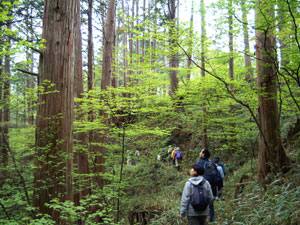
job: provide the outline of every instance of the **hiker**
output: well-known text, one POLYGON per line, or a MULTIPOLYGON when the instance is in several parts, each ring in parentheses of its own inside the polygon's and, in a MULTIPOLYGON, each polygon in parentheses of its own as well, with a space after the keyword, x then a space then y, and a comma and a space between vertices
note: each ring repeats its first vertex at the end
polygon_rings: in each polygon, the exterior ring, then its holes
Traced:
POLYGON ((136 150, 135 153, 135 160, 136 166, 139 162, 139 158, 140 154, 139 150, 136 150))
POLYGON ((168 148, 168 164, 170 167, 172 160, 171 156, 173 149, 171 145, 169 145, 168 148))
MULTIPOLYGON (((184 217, 187 216, 189 225, 205 225, 206 223, 207 217, 209 214, 209 209, 208 205, 212 203, 213 201, 213 196, 212 191, 210 185, 208 181, 204 179, 203 175, 204 173, 204 169, 201 165, 197 164, 194 164, 190 170, 190 174, 191 178, 189 178, 185 184, 184 189, 182 195, 180 211, 180 217, 184 217), (199 188, 196 186, 199 186, 204 189, 206 190, 206 195, 205 197, 201 199, 209 200, 203 206, 204 209, 200 210, 202 209, 197 210, 195 204, 192 204, 195 195, 194 194, 195 188, 199 188)), ((202 203, 201 201, 198 203, 202 203)))
POLYGON ((179 171, 180 168, 179 163, 182 159, 182 152, 181 152, 179 147, 176 147, 176 150, 174 154, 175 162, 175 168, 179 171))
MULTIPOLYGON (((218 197, 217 196, 217 181, 221 178, 219 174, 215 164, 209 159, 210 155, 210 151, 206 148, 202 149, 199 155, 200 159, 195 163, 201 165, 204 169, 205 171, 203 177, 210 183, 214 198, 218 197)), ((210 217, 209 221, 212 222, 214 221, 214 216, 215 218, 214 211, 214 205, 213 203, 209 205, 210 211, 210 217)))
POLYGON ((221 166, 223 170, 224 178, 222 179, 225 179, 226 175, 226 171, 224 165, 224 163, 220 161, 220 158, 219 157, 215 157, 215 160, 219 161, 219 165, 221 166))
POLYGON ((131 166, 132 165, 131 158, 131 154, 130 150, 127 150, 127 166, 131 166))
POLYGON ((220 162, 219 157, 216 157, 214 161, 215 164, 220 175, 222 179, 219 180, 217 184, 217 195, 216 199, 219 200, 220 200, 221 195, 223 186, 223 182, 225 175, 224 176, 224 171, 221 165, 220 166, 220 162))
POLYGON ((172 165, 175 165, 175 152, 176 154, 177 147, 174 147, 172 150, 171 155, 172 165))

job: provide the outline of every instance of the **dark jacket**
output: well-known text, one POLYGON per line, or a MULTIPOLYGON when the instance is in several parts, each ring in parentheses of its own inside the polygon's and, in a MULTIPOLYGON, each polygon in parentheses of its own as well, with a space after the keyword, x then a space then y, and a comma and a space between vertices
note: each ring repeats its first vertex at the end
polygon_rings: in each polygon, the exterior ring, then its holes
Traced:
MULTIPOLYGON (((203 177, 210 183, 212 191, 214 196, 217 196, 217 181, 216 183, 217 177, 214 177, 213 179, 210 177, 204 172, 204 173, 203 177)), ((198 164, 205 168, 205 163, 210 161, 215 168, 216 172, 217 175, 218 173, 217 169, 214 163, 207 158, 200 158, 200 160, 195 163, 198 164)))

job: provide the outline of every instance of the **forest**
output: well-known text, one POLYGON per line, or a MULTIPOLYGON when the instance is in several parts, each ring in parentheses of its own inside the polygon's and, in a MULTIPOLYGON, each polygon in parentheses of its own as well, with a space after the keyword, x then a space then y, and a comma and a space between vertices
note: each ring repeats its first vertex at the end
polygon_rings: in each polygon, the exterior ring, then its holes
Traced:
POLYGON ((161 224, 166 225, 187 224, 187 218, 181 218, 179 212, 182 193, 192 165, 199 160, 199 152, 206 147, 211 151, 211 160, 218 156, 225 165, 227 173, 220 201, 214 201, 215 221, 209 224, 285 224, 295 225, 300 223, 300 6, 299 0, 74 0, 67 1, 50 0, 0 0, 0 224, 120 224, 161 224), (177 169, 165 159, 169 147, 180 147, 183 157, 177 169))

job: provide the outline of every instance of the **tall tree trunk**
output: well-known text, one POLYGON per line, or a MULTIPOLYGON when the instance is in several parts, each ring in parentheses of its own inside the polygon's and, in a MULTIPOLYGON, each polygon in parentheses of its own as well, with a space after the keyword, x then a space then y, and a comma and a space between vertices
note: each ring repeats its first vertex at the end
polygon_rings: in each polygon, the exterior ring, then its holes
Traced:
POLYGON ((245 79, 247 81, 249 81, 253 79, 253 70, 251 64, 250 49, 249 38, 248 25, 247 12, 246 5, 246 1, 244 0, 242 2, 241 0, 242 14, 243 28, 244 46, 244 54, 245 66, 247 69, 247 71, 245 79))
POLYGON ((177 37, 176 17, 176 0, 170 0, 168 1, 169 15, 169 21, 170 25, 169 30, 169 39, 170 51, 169 60, 170 78, 171 84, 170 93, 168 93, 172 96, 174 94, 178 87, 177 69, 178 67, 178 55, 176 43, 177 37))
POLYGON ((289 160, 287 157, 281 142, 279 120, 277 97, 277 76, 274 64, 276 59, 274 50, 276 47, 275 39, 273 35, 274 27, 269 25, 274 23, 274 8, 270 6, 266 0, 258 0, 256 4, 256 63, 258 82, 258 94, 259 108, 258 108, 260 128, 261 128, 259 143, 258 164, 258 172, 259 180, 263 183, 269 183, 271 177, 279 172, 285 172, 289 165, 289 160))
MULTIPOLYGON (((3 68, 5 64, 4 65, 4 60, 3 60, 5 57, 3 53, 4 47, 4 43, 2 35, 0 37, 1 38, 0 41, 0 100, 2 104, 1 103, 0 114, 0 121, 3 131, 4 129, 4 119, 2 107, 3 109, 5 105, 5 103, 3 95, 3 89, 4 77, 4 73, 3 68)), ((4 143, 5 143, 5 140, 3 136, 2 131, 0 134, 0 186, 1 188, 3 184, 4 186, 6 175, 6 170, 8 163, 8 153, 7 148, 4 143)), ((1 27, 0 30, 2 30, 1 27)))
MULTIPOLYGON (((137 64, 136 68, 137 70, 137 74, 140 74, 140 42, 138 38, 136 40, 136 50, 137 60, 137 64)), ((140 22, 139 15, 139 0, 137 0, 136 3, 136 16, 137 14, 136 19, 137 17, 136 22, 136 26, 138 26, 140 22)), ((136 80, 136 84, 140 83, 139 82, 137 78, 136 80)))
POLYGON ((44 9, 43 28, 42 36, 46 41, 46 48, 42 50, 40 58, 39 73, 39 85, 44 87, 46 91, 53 91, 53 93, 47 94, 40 93, 39 95, 36 124, 37 128, 36 132, 37 164, 34 182, 35 187, 34 194, 34 206, 38 207, 41 213, 52 215, 53 219, 59 224, 68 223, 59 218, 60 213, 45 204, 56 198, 62 201, 68 200, 73 201, 73 179, 72 175, 73 165, 73 122, 74 100, 74 77, 77 69, 79 45, 78 38, 80 39, 80 28, 79 15, 79 0, 75 0, 70 2, 64 1, 45 1, 44 9))
MULTIPOLYGON (((142 58, 141 62, 143 63, 145 60, 144 61, 145 57, 145 35, 143 32, 142 47, 142 58)), ((143 23, 147 22, 146 21, 146 0, 143 0, 143 23)), ((144 30, 143 30, 144 32, 146 31, 144 30)))
MULTIPOLYGON (((129 81, 128 80, 127 72, 128 68, 127 49, 127 38, 128 32, 127 23, 124 17, 123 30, 123 63, 123 83, 124 87, 126 87, 129 81)), ((125 8, 125 4, 124 1, 126 0, 122 0, 122 8, 124 13, 127 14, 128 10, 125 8)))
MULTIPOLYGON (((193 39, 194 27, 193 29, 194 23, 194 0, 192 0, 191 13, 190 23, 189 38, 190 38, 189 41, 189 47, 188 52, 191 57, 192 57, 193 51, 193 39)), ((192 62, 191 58, 188 58, 187 61, 188 72, 187 73, 187 80, 190 80, 191 76, 191 68, 192 62)))
MULTIPOLYGON (((26 35, 28 40, 32 40, 34 39, 33 36, 34 31, 33 28, 32 9, 31 8, 29 13, 29 9, 27 9, 26 28, 27 28, 26 35), (29 19, 30 17, 30 21, 29 19)), ((26 93, 25 92, 25 96, 27 97, 27 114, 28 123, 29 125, 33 125, 34 122, 33 105, 32 95, 26 96, 26 93)), ((33 73, 34 65, 34 57, 33 50, 29 49, 27 49, 26 52, 26 58, 28 62, 32 62, 28 65, 28 71, 29 71, 33 73)), ((34 77, 32 76, 28 76, 27 79, 27 84, 26 82, 27 89, 33 90, 34 86, 34 77)), ((24 110, 24 115, 26 111, 26 110, 24 110)), ((26 117, 23 119, 26 120, 26 117)))
MULTIPOLYGON (((3 110, 3 133, 0 134, 2 136, 2 140, 6 139, 9 140, 9 133, 10 113, 10 90, 11 86, 10 82, 11 76, 11 59, 10 55, 11 45, 11 40, 8 36, 5 43, 4 69, 3 84, 3 105, 4 103, 3 110)), ((5 169, 8 164, 8 150, 9 146, 6 146, 10 143, 4 144, 6 142, 2 142, 2 161, 1 163, 5 169)), ((7 29, 11 30, 11 21, 9 20, 7 25, 7 29)), ((6 174, 5 172, 4 175, 6 174)))
MULTIPOLYGON (((105 24, 105 32, 103 56, 102 73, 101 85, 101 89, 104 93, 111 85, 112 79, 112 62, 113 50, 115 31, 115 0, 109 0, 108 4, 106 21, 105 24)), ((106 147, 101 146, 97 152, 95 159, 95 164, 96 166, 95 171, 98 175, 105 172, 105 159, 106 147)), ((104 117, 104 122, 107 127, 109 123, 108 115, 102 110, 100 110, 100 115, 104 117)), ((108 137, 104 134, 99 136, 99 143, 107 143, 108 137)), ((97 176, 97 182, 100 187, 103 187, 104 183, 104 179, 100 176, 97 176)), ((102 94, 102 100, 104 97, 102 94)))
MULTIPOLYGON (((232 4, 232 0, 228 0, 228 11, 229 15, 228 19, 229 27, 229 56, 230 54, 229 63, 229 76, 230 80, 234 80, 234 65, 233 48, 233 14, 232 12, 233 8, 232 4)), ((230 89, 233 90, 233 85, 234 84, 230 83, 230 89)))
MULTIPOLYGON (((205 5, 204 0, 201 0, 200 4, 201 18, 201 75, 204 79, 205 75, 205 49, 206 43, 205 45, 206 39, 206 25, 205 16, 206 12, 205 9, 205 5)), ((206 116, 207 112, 206 105, 207 104, 203 103, 202 112, 203 110, 202 123, 202 128, 203 126, 202 133, 202 148, 208 148, 208 147, 207 126, 205 124, 206 120, 206 116)))
MULTIPOLYGON (((93 18, 93 0, 88 0, 88 92, 90 92, 93 90, 94 70, 94 53, 93 34, 93 22, 92 24, 93 18)), ((94 143, 94 131, 92 130, 93 131, 89 131, 88 137, 89 149, 92 149, 93 147, 90 143, 94 143)), ((92 109, 93 105, 91 104, 90 106, 91 108, 88 113, 88 118, 89 122, 93 122, 94 120, 94 112, 92 109)), ((91 97, 89 94, 89 99, 91 99, 91 97)))
MULTIPOLYGON (((135 0, 132 0, 131 13, 132 11, 131 20, 131 25, 129 31, 129 59, 130 61, 128 69, 128 79, 130 83, 131 83, 133 71, 133 55, 134 51, 133 46, 134 39, 133 41, 134 35, 134 18, 133 20, 135 13, 135 0)), ((128 96, 129 98, 129 95, 128 96)))
MULTIPOLYGON (((79 206, 79 201, 84 198, 91 193, 91 190, 89 178, 90 169, 89 171, 88 153, 86 149, 88 145, 88 137, 86 132, 75 132, 74 137, 77 142, 78 148, 74 155, 74 165, 76 161, 79 176, 77 186, 78 184, 78 193, 75 193, 74 198, 75 203, 79 206)), ((74 84, 74 94, 76 98, 83 98, 84 88, 84 84, 82 70, 82 46, 81 33, 80 29, 81 25, 80 15, 78 12, 77 18, 74 25, 76 27, 75 32, 77 32, 75 42, 75 46, 77 46, 75 50, 75 69, 74 73, 75 77, 74 84)), ((93 76, 89 70, 94 68, 90 64, 93 62, 91 58, 94 55, 89 51, 93 51, 93 45, 89 42, 92 42, 91 38, 90 30, 92 25, 90 20, 88 23, 89 28, 88 47, 88 77, 93 76)), ((79 113, 82 111, 78 109, 78 113, 75 118, 80 121, 80 119, 85 118, 84 113, 79 113)), ((91 8, 92 0, 89 0, 89 19, 91 19, 91 8)), ((76 108, 80 108, 81 104, 82 103, 78 102, 74 104, 76 108)), ((78 3, 77 10, 80 11, 80 6, 78 3)), ((90 83, 87 84, 90 85, 90 83)))

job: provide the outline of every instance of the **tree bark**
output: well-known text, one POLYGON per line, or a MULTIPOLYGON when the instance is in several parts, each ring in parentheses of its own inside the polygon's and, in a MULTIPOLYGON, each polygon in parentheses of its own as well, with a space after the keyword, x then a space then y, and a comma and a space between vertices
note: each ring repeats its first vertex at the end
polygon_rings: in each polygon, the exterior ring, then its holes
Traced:
MULTIPOLYGON (((191 57, 192 57, 193 51, 193 39, 194 27, 193 29, 194 23, 194 0, 192 0, 191 13, 190 23, 189 38, 190 38, 189 41, 189 47, 188 52, 191 57)), ((191 67, 192 63, 191 58, 188 58, 187 61, 187 69, 188 67, 187 77, 186 77, 188 81, 190 80, 191 76, 191 67)))
MULTIPOLYGON (((104 99, 104 93, 107 89, 107 88, 111 86, 112 82, 112 62, 113 50, 115 34, 115 0, 109 0, 108 4, 106 21, 105 24, 105 31, 103 57, 102 72, 101 89, 103 93, 101 96, 102 100, 104 99)), ((95 171, 97 175, 96 181, 101 188, 104 184, 104 178, 98 175, 105 173, 105 160, 106 148, 102 146, 97 148, 95 159, 95 171)), ((108 127, 109 121, 108 114, 104 112, 104 110, 100 110, 100 115, 104 117, 104 124, 108 127)), ((102 135, 98 135, 98 142, 103 144, 107 143, 108 137, 104 134, 102 135)))
POLYGON ((78 66, 77 54, 81 46, 79 45, 78 38, 80 39, 80 28, 79 15, 79 0, 75 0, 70 2, 64 1, 52 1, 46 0, 44 7, 43 29, 42 36, 46 41, 46 48, 42 50, 39 67, 39 85, 44 87, 46 91, 52 92, 48 94, 39 93, 36 124, 37 128, 36 133, 36 149, 37 167, 34 182, 35 187, 34 194, 34 206, 38 207, 41 213, 51 215, 57 224, 65 224, 66 222, 59 218, 60 213, 44 205, 57 197, 61 201, 69 200, 73 202, 73 179, 72 175, 73 165, 73 132, 74 90, 74 77, 77 72, 78 66))
POLYGON ((274 50, 276 47, 275 39, 273 35, 273 26, 269 25, 274 23, 274 8, 269 6, 267 0, 262 0, 256 2, 256 66, 258 73, 257 75, 258 79, 258 96, 259 106, 258 110, 259 118, 259 122, 261 129, 259 142, 258 165, 258 174, 260 182, 265 183, 269 183, 272 176, 280 172, 285 172, 288 168, 290 163, 285 152, 281 141, 278 110, 277 95, 277 77, 276 70, 274 65, 275 61, 275 54, 274 50))
MULTIPOLYGON (((78 184, 78 193, 75 193, 74 198, 76 204, 79 205, 79 201, 84 198, 91 193, 91 190, 89 176, 90 171, 89 168, 88 155, 88 151, 85 150, 88 145, 88 137, 86 132, 76 132, 74 136, 76 140, 79 147, 74 155, 74 164, 76 161, 79 176, 77 186, 78 184)), ((81 25, 80 15, 78 12, 75 22, 74 26, 76 27, 75 32, 77 32, 75 42, 75 46, 78 46, 75 50, 75 69, 74 73, 75 77, 74 94, 76 98, 83 98, 84 88, 84 84, 82 70, 82 52, 81 33, 80 29, 81 25)), ((93 46, 91 46, 91 36, 89 33, 88 42, 88 76, 93 76, 89 70, 93 68, 91 64, 90 59, 93 55, 90 48, 93 50, 93 46)), ((79 121, 86 116, 82 112, 81 114, 81 110, 78 110, 78 114, 76 116, 76 120, 79 121)), ((75 107, 80 109, 81 102, 75 103, 75 107)), ((92 3, 92 0, 89 0, 89 8, 92 3)), ((77 10, 80 11, 80 6, 78 3, 77 10)), ((89 29, 91 29, 91 21, 89 21, 89 29)), ((88 9, 91 10, 91 8, 88 9)), ((88 18, 91 19, 91 17, 88 18)), ((87 84, 90 85, 90 83, 87 84)))
MULTIPOLYGON (((232 11, 233 9, 232 4, 232 0, 228 0, 228 11, 229 15, 228 19, 229 27, 229 56, 230 54, 229 63, 229 76, 230 80, 234 80, 234 65, 233 48, 233 16, 232 11)), ((233 85, 234 84, 230 83, 230 89, 233 90, 233 85)))
MULTIPOLYGON (((124 18, 123 29, 123 83, 124 87, 126 87, 129 81, 128 79, 127 72, 128 68, 127 51, 127 40, 128 30, 126 21, 124 18)), ((124 0, 122 0, 122 8, 124 13, 126 14, 128 12, 125 7, 124 0)))
POLYGON ((247 69, 247 71, 245 79, 247 81, 249 81, 253 79, 253 71, 251 63, 250 50, 249 38, 248 27, 247 11, 246 6, 246 1, 244 0, 242 2, 241 0, 242 13, 243 29, 244 47, 244 54, 245 66, 247 69))
POLYGON ((169 30, 169 38, 170 52, 169 59, 170 79, 170 83, 171 85, 169 93, 171 97, 174 94, 178 87, 177 69, 178 67, 178 55, 176 43, 177 38, 176 15, 176 0, 170 0, 168 1, 169 15, 169 21, 170 25, 169 30))

